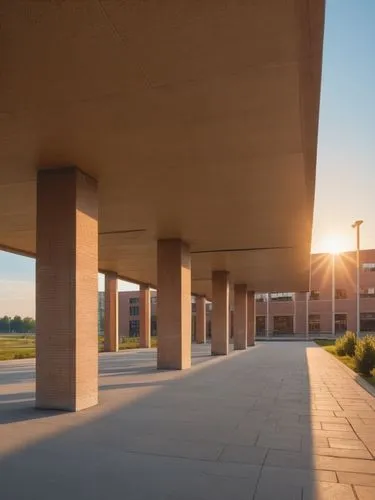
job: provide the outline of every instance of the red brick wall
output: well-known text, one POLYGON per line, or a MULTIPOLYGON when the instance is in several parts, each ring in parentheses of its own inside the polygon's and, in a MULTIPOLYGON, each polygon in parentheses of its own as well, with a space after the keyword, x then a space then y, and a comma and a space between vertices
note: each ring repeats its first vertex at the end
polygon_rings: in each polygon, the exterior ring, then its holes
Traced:
MULTIPOLYGON (((347 329, 356 330, 356 252, 346 252, 333 257, 329 254, 320 254, 312 255, 311 262, 311 290, 318 290, 320 294, 319 300, 309 300, 308 310, 309 314, 320 314, 321 332, 331 332, 332 328, 332 267, 334 259, 335 279, 335 289, 342 289, 346 291, 348 297, 344 299, 335 299, 335 310, 336 314, 342 313, 347 315, 347 329)), ((270 330, 273 331, 273 317, 280 315, 290 315, 294 317, 294 332, 299 333, 306 333, 306 293, 295 293, 296 302, 281 302, 269 301, 270 330)), ((360 269, 360 288, 375 288, 375 272, 366 272, 360 269)), ((375 298, 360 298, 360 312, 375 312, 375 298)), ((375 250, 361 250, 360 263, 375 263, 375 250)), ((267 307, 266 302, 256 302, 256 316, 265 316, 267 307)))

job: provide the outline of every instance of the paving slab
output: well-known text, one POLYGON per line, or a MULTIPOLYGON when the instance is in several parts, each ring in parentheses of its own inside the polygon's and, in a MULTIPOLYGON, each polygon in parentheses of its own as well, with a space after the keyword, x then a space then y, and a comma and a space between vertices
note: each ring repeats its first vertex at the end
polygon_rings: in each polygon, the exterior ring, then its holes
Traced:
POLYGON ((354 488, 358 498, 358 500, 374 500, 375 498, 375 487, 359 486, 355 486, 355 488, 354 488))
POLYGON ((357 500, 355 496, 352 487, 349 485, 320 482, 315 484, 312 488, 304 488, 303 493, 303 500, 357 500))
POLYGON ((290 500, 373 499, 375 486, 375 438, 373 430, 375 421, 375 401, 334 358, 311 342, 261 343, 247 351, 232 353, 227 357, 210 357, 210 345, 193 346, 193 368, 188 371, 156 371, 156 349, 99 355, 100 375, 100 405, 79 413, 39 411, 34 409, 35 382, 34 361, 26 360, 0 363, 0 454, 1 498, 8 500, 101 500, 105 498, 120 498, 168 500, 225 500, 229 498, 256 500, 276 498, 290 500))

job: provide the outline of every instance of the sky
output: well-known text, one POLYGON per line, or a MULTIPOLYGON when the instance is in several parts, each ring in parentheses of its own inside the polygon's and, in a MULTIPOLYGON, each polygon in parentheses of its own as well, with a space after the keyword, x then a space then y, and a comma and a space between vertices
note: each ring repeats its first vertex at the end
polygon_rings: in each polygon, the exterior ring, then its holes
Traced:
MULTIPOLYGON (((326 0, 326 16, 318 149, 317 173, 312 248, 312 252, 325 252, 333 249, 342 251, 355 249, 355 233, 350 225, 357 219, 365 220, 361 230, 361 248, 375 248, 375 61, 375 0, 326 0)), ((35 316, 35 261, 31 259, 0 252, 0 316, 8 315, 35 316)), ((138 289, 135 285, 120 281, 119 290, 138 289)), ((103 289, 103 277, 99 276, 99 289, 103 289)))

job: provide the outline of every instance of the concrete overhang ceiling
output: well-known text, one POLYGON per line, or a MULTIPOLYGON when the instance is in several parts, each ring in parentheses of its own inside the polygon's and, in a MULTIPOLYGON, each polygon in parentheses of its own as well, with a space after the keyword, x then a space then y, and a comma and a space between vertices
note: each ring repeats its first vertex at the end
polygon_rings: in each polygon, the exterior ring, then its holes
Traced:
POLYGON ((212 269, 228 269, 232 281, 243 283, 258 291, 295 291, 308 289, 309 254, 312 222, 323 38, 324 0, 170 1, 85 1, 47 2, 14 0, 0 3, 1 43, 0 100, 0 245, 31 254, 35 254, 36 208, 36 169, 75 165, 99 181, 99 269, 116 271, 123 277, 156 285, 156 242, 158 238, 182 238, 190 244, 192 255, 192 291, 210 295, 210 278, 212 269))

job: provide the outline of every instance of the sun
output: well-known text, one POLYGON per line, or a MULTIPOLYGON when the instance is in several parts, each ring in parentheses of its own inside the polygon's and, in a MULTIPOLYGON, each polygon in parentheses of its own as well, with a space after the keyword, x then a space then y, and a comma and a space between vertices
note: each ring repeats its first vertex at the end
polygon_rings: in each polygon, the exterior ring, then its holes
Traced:
POLYGON ((321 247, 323 252, 325 252, 333 254, 338 254, 343 251, 344 251, 345 243, 342 237, 338 235, 329 235, 323 240, 322 241, 321 247))

